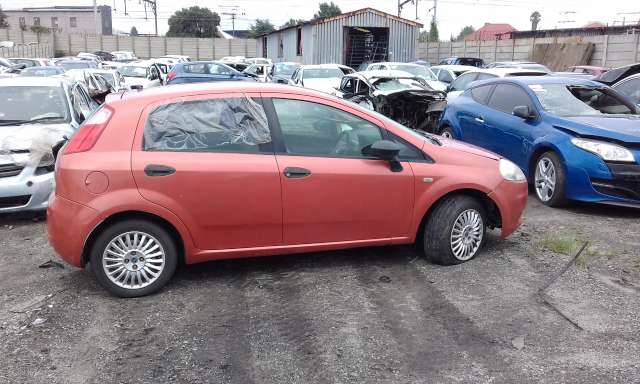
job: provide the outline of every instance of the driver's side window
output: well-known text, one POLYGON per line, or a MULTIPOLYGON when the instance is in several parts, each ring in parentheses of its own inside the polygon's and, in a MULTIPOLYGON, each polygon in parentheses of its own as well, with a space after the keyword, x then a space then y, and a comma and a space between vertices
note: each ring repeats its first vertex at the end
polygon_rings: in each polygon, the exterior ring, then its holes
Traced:
POLYGON ((290 99, 272 99, 281 129, 286 152, 293 155, 314 156, 368 158, 362 154, 362 149, 383 138, 379 127, 370 122, 345 111, 325 105, 306 101, 290 99))
POLYGON ((352 94, 356 92, 355 80, 356 79, 348 77, 344 77, 346 78, 343 78, 341 90, 345 93, 352 94))

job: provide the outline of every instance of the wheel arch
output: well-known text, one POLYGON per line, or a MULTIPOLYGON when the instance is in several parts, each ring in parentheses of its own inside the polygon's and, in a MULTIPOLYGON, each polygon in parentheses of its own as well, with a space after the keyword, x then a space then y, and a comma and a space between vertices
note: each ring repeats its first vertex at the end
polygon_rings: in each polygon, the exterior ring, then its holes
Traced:
POLYGON ((178 259, 180 264, 185 264, 185 245, 181 235, 174 225, 166 219, 154 214, 142 211, 129 210, 115 213, 101 221, 97 226, 93 228, 84 245, 82 251, 81 260, 83 267, 87 264, 90 258, 91 250, 99 234, 111 225, 127 220, 136 219, 140 219, 152 222, 160 226, 167 231, 175 243, 178 254, 178 259))
POLYGON ((535 166, 537 161, 541 155, 547 152, 554 152, 559 156, 562 161, 562 166, 566 169, 565 158, 562 153, 558 147, 548 142, 544 142, 535 145, 527 163, 528 168, 526 172, 527 177, 530 182, 534 179, 535 166))

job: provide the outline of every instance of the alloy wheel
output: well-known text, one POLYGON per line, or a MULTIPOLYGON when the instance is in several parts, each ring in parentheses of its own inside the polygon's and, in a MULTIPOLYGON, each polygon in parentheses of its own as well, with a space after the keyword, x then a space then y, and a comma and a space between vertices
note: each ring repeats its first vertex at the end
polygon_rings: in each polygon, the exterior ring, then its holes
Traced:
POLYGON ((476 254, 482 243, 484 232, 484 223, 481 215, 476 209, 469 209, 462 212, 456 219, 453 226, 450 237, 450 241, 451 249, 455 258, 462 261, 470 260, 476 254))
POLYGON ((165 252, 160 242, 154 237, 147 233, 136 231, 132 231, 120 234, 112 239, 105 248, 102 259, 102 266, 106 275, 113 283, 122 288, 129 289, 139 289, 154 283, 161 275, 165 266, 165 252))
POLYGON ((539 199, 544 202, 548 202, 553 198, 556 187, 557 178, 555 166, 550 158, 544 157, 538 161, 535 173, 535 187, 536 193, 539 199))

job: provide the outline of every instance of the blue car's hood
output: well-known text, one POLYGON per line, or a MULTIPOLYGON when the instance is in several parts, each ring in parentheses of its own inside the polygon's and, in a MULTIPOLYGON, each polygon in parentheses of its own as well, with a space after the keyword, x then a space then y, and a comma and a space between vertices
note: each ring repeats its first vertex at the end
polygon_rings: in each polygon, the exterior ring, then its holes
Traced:
POLYGON ((572 131, 581 136, 590 137, 602 137, 628 143, 640 143, 640 116, 635 115, 625 116, 586 116, 566 117, 562 120, 569 120, 568 124, 559 123, 554 125, 572 131))

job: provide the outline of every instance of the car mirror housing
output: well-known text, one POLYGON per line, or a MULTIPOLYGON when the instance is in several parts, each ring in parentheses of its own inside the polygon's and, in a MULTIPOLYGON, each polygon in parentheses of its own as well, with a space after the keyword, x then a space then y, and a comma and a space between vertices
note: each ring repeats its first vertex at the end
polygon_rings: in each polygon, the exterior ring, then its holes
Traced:
POLYGON ((521 118, 527 120, 535 118, 535 114, 531 111, 530 110, 528 106, 515 106, 513 109, 512 113, 513 115, 521 118))
POLYGON ((365 147, 362 151, 364 155, 374 157, 383 160, 389 161, 391 171, 396 172, 402 171, 402 166, 398 160, 398 155, 401 149, 400 145, 392 141, 388 140, 378 140, 369 146, 365 147))

